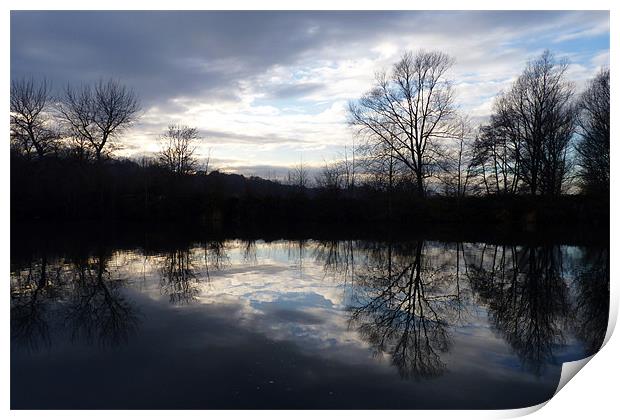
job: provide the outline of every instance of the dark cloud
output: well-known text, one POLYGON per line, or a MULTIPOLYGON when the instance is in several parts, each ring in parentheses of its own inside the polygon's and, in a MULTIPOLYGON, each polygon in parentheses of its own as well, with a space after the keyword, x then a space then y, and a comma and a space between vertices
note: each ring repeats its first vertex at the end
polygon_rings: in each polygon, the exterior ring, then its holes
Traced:
POLYGON ((147 102, 178 96, 204 94, 215 99, 234 99, 239 89, 238 83, 277 64, 284 65, 310 49, 335 41, 335 36, 347 34, 346 27, 339 29, 316 13, 257 12, 114 12, 110 11, 88 12, 11 12, 11 69, 12 77, 28 74, 47 77, 63 86, 67 82, 111 77, 118 78, 135 87, 147 102), (329 27, 317 33, 311 29, 323 26, 329 27))
MULTIPOLYGON (((148 106, 178 96, 201 96, 214 101, 238 99, 241 89, 240 83, 264 72, 273 66, 290 64, 316 51, 326 48, 342 48, 342 55, 351 47, 363 47, 367 40, 414 30, 422 33, 437 31, 474 36, 485 22, 503 30, 522 30, 524 25, 547 25, 564 17, 563 13, 553 12, 283 12, 259 11, 251 12, 161 11, 12 11, 11 16, 11 77, 27 75, 50 78, 58 87, 68 82, 87 81, 110 77, 117 78, 134 87, 148 106), (449 21, 457 21, 458 25, 445 24, 449 21)), ((300 96, 321 86, 292 85, 274 89, 274 97, 300 96)))
POLYGON ((268 166, 260 163, 297 162, 300 155, 315 165, 350 139, 342 107, 333 105, 356 97, 366 89, 373 72, 389 65, 403 49, 442 49, 456 57, 462 83, 457 88, 460 103, 466 111, 475 110, 474 120, 486 118, 489 99, 517 73, 529 56, 546 47, 562 46, 561 39, 574 39, 573 48, 561 47, 560 52, 582 55, 582 80, 589 76, 589 55, 608 51, 609 42, 600 39, 598 44, 583 40, 597 33, 608 37, 609 11, 311 11, 291 12, 271 11, 11 11, 11 77, 46 77, 58 91, 67 83, 91 82, 103 78, 115 78, 134 89, 141 99, 143 111, 137 124, 119 140, 123 155, 137 156, 152 153, 153 144, 169 123, 188 124, 197 127, 222 159, 229 159, 228 169, 249 174, 287 174, 287 166, 268 166), (242 144, 223 152, 217 147, 231 143, 242 144))

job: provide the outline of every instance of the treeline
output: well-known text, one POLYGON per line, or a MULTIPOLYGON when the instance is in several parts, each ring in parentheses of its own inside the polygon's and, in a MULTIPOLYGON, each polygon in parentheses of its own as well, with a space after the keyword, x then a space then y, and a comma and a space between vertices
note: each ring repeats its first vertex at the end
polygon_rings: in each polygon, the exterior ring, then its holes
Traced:
POLYGON ((316 223, 357 226, 379 225, 388 222, 420 229, 422 224, 440 222, 466 223, 470 228, 492 224, 519 228, 565 226, 569 224, 606 228, 609 222, 609 202, 607 198, 581 195, 565 195, 553 198, 536 196, 471 196, 459 198, 436 196, 420 199, 411 191, 412 185, 404 185, 390 193, 362 184, 341 190, 287 185, 254 177, 223 173, 216 171, 179 175, 156 163, 139 163, 129 160, 110 159, 101 164, 64 157, 49 157, 41 161, 33 161, 14 155, 11 164, 11 216, 13 221, 129 221, 133 222, 156 221, 194 222, 227 230, 242 228, 246 230, 279 228, 293 229, 301 223, 316 223))
POLYGON ((198 159, 196 148, 202 139, 197 129, 173 123, 156 139, 161 149, 151 158, 135 161, 112 157, 118 140, 139 116, 140 106, 135 92, 116 81, 66 87, 60 95, 53 95, 49 83, 23 79, 11 83, 11 212, 13 220, 190 220, 229 225, 275 224, 305 222, 363 223, 389 221, 398 223, 443 222, 497 223, 523 225, 572 222, 606 226, 609 220, 609 70, 602 70, 579 96, 565 77, 567 63, 556 61, 548 51, 530 63, 508 91, 498 95, 490 121, 476 128, 456 110, 453 90, 447 75, 453 60, 443 53, 406 53, 389 73, 378 74, 375 86, 359 100, 350 103, 349 122, 358 134, 357 147, 346 148, 342 157, 325 165, 314 178, 302 163, 290 170, 286 180, 273 181, 211 171, 208 159, 198 159))
POLYGON ((349 106, 349 121, 363 140, 361 158, 369 176, 376 180, 376 184, 388 190, 403 179, 415 185, 418 196, 438 194, 460 197, 471 195, 528 195, 558 196, 566 193, 609 194, 609 150, 610 116, 609 69, 603 69, 589 82, 584 92, 578 95, 573 84, 565 78, 569 62, 556 60, 548 50, 539 57, 530 61, 508 90, 497 95, 489 122, 476 127, 457 109, 453 86, 447 75, 454 61, 448 55, 438 52, 405 53, 389 72, 379 73, 371 90, 349 106))

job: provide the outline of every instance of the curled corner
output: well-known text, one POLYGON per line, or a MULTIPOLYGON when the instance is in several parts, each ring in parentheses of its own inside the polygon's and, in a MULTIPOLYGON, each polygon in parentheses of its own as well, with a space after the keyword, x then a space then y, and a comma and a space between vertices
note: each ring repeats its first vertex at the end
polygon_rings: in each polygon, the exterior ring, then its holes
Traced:
MULTIPOLYGON (((554 396, 590 361, 597 353, 603 349, 610 339, 615 329, 618 316, 618 309, 620 305, 618 303, 618 293, 614 292, 613 285, 610 291, 610 309, 606 334, 602 344, 598 351, 589 357, 575 361, 563 363, 559 383, 553 395, 554 396)), ((503 410, 498 418, 511 418, 522 417, 533 413, 544 407, 552 398, 539 404, 528 407, 515 409, 503 410)))
POLYGON ((506 410, 501 417, 504 418, 509 418, 522 417, 533 413, 541 409, 585 366, 594 356, 594 355, 575 361, 563 363, 559 383, 552 397, 549 399, 539 404, 527 407, 516 409, 506 410))
POLYGON ((574 361, 563 363, 561 372, 561 376, 557 387, 554 396, 589 362, 598 352, 602 350, 609 340, 615 328, 617 317, 617 305, 614 305, 610 310, 606 334, 602 344, 598 351, 592 355, 586 358, 574 361))
POLYGON ((548 400, 539 404, 527 407, 515 409, 506 410, 502 412, 501 418, 512 418, 523 417, 533 413, 539 410, 547 404, 549 400, 548 400))
MULTIPOLYGON (((597 351, 601 351, 603 347, 607 344, 615 329, 616 324, 618 315, 618 304, 617 300, 618 298, 616 294, 614 301, 616 300, 615 304, 610 304, 610 313, 609 313, 607 329, 606 334, 600 349, 597 351)), ((610 296, 610 300, 614 297, 610 296)))
POLYGON ((615 328, 617 317, 617 312, 618 306, 614 305, 610 310, 606 335, 600 349, 594 354, 586 358, 574 361, 563 363, 559 383, 552 397, 546 401, 539 404, 523 408, 506 410, 498 417, 503 418, 511 418, 522 417, 533 413, 541 409, 587 364, 608 342, 615 328))
MULTIPOLYGON (((563 362, 560 380, 556 389, 554 396, 597 354, 609 341, 615 329, 618 315, 618 303, 610 305, 610 311, 608 319, 608 323, 605 337, 601 346, 597 352, 586 358, 570 362, 563 362)), ((617 295, 613 295, 609 297, 615 296, 617 300, 617 295)))
POLYGON ((574 361, 568 362, 563 363, 559 382, 555 392, 554 391, 554 396, 584 367, 594 356, 593 355, 586 358, 574 361))
MULTIPOLYGON (((598 351, 590 356, 579 360, 563 363, 559 383, 553 395, 554 396, 592 359, 608 342, 615 328, 618 314, 618 305, 611 305, 610 310, 605 338, 598 351)), ((537 411, 546 405, 551 399, 550 399, 540 404, 514 411, 521 411, 516 415, 523 416, 537 411)))

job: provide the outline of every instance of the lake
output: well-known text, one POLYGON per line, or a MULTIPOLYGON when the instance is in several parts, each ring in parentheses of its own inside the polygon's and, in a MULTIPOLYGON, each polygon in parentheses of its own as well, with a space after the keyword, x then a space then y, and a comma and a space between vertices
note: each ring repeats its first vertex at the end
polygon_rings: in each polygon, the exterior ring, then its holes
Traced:
POLYGON ((167 239, 136 235, 128 240, 74 239, 87 232, 74 232, 70 241, 48 234, 23 242, 11 240, 11 408, 162 409, 290 408, 347 409, 519 408, 541 403, 552 396, 558 384, 562 363, 587 357, 598 350, 605 336, 609 306, 609 243, 555 243, 551 240, 455 240, 424 238, 321 239, 311 235, 306 238, 235 239, 235 235, 204 239, 167 239))

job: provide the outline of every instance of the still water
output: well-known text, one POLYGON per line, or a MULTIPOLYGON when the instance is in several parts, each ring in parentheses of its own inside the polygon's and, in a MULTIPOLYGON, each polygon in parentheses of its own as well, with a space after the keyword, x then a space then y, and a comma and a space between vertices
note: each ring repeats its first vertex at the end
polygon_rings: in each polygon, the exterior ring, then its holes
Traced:
POLYGON ((164 247, 92 245, 11 253, 11 408, 178 408, 519 408, 549 400, 558 385, 562 363, 595 354, 604 339, 609 309, 609 247, 550 244, 506 245, 467 242, 338 240, 219 240, 179 243, 164 247))

